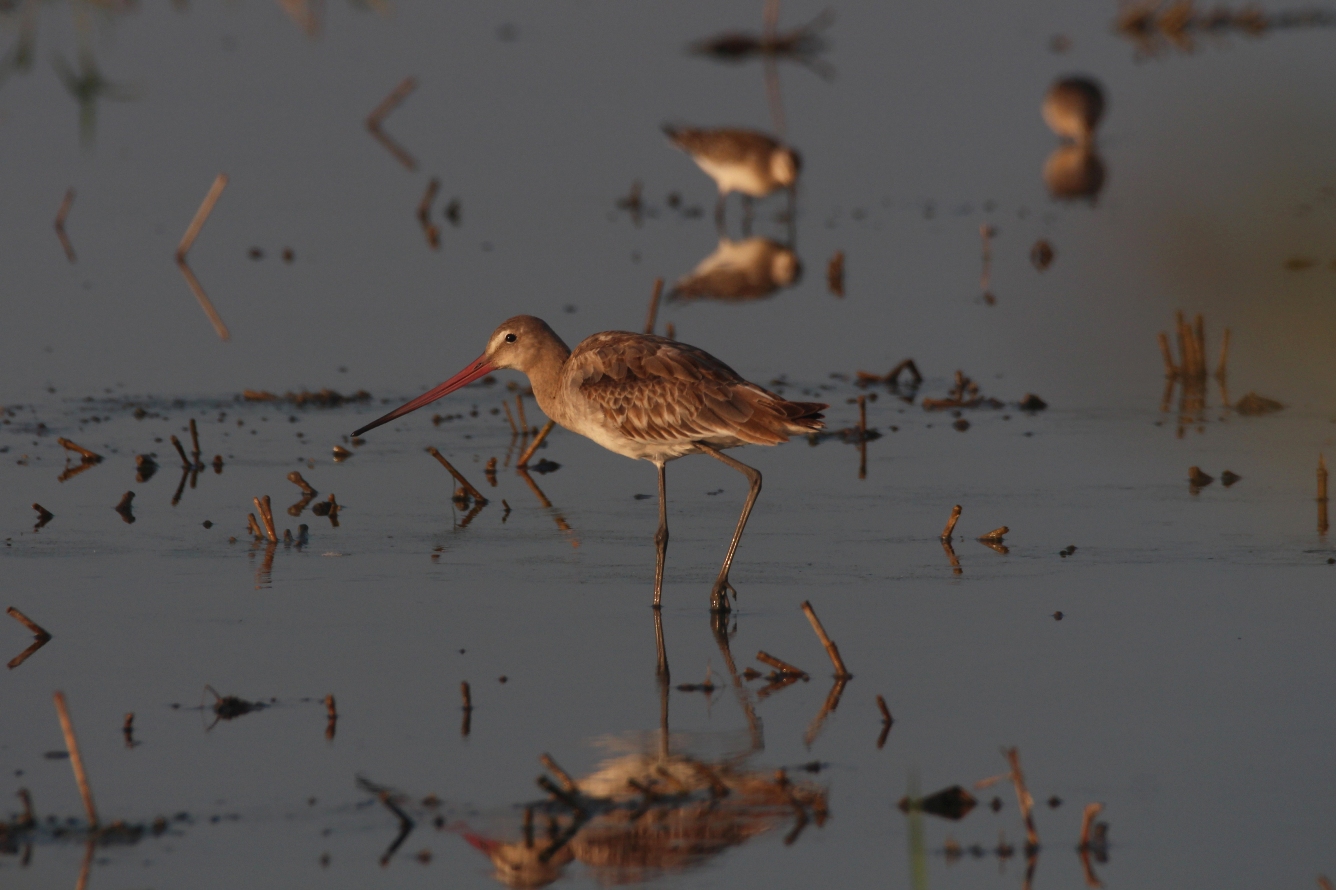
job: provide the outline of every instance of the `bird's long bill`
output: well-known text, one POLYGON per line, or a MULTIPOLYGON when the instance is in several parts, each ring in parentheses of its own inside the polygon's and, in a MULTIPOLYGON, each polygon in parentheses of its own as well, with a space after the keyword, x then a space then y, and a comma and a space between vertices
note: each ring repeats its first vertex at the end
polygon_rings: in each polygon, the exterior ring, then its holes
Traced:
POLYGON ((358 436, 372 429, 429 404, 470 383, 496 370, 496 366, 484 354, 448 380, 427 392, 355 431, 353 435, 358 436))

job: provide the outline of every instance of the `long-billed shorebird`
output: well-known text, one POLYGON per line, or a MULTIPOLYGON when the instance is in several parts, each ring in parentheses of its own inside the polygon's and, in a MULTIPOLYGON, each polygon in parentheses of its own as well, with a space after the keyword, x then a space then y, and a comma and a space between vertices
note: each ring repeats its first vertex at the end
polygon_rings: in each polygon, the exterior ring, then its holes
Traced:
POLYGON ((747 476, 750 488, 720 572, 711 590, 711 611, 729 612, 729 569, 762 483, 760 472, 724 454, 722 450, 747 444, 775 445, 791 436, 822 429, 822 403, 792 402, 747 381, 722 362, 702 350, 662 337, 617 331, 593 334, 571 350, 543 320, 524 315, 508 319, 493 332, 482 355, 448 380, 354 432, 356 436, 428 404, 498 369, 515 369, 527 375, 539 406, 550 419, 620 455, 652 462, 658 470, 659 512, 654 607, 659 608, 668 538, 665 467, 668 460, 703 452, 747 476))
POLYGON ((680 128, 665 124, 663 130, 673 144, 690 155, 697 165, 716 182, 719 194, 716 210, 716 222, 722 224, 727 195, 732 192, 740 192, 749 206, 750 199, 764 197, 779 189, 788 189, 790 197, 790 215, 792 215, 797 180, 801 169, 801 157, 795 150, 762 133, 743 129, 706 129, 680 128))

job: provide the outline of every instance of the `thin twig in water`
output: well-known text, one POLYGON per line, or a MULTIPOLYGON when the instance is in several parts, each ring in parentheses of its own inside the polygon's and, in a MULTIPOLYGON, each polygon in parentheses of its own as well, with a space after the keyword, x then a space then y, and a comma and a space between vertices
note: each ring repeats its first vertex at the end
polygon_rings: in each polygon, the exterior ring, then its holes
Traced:
POLYGON ((834 666, 837 678, 846 680, 851 679, 853 675, 848 672, 843 662, 836 645, 827 634, 809 602, 803 601, 802 608, 813 628, 826 650, 834 666))
POLYGON ((66 233, 64 226, 66 219, 71 208, 75 197, 75 191, 72 186, 67 191, 60 205, 54 224, 55 230, 69 262, 74 264, 77 260, 74 249, 66 233))
POLYGON ((947 523, 940 537, 941 541, 949 543, 952 539, 952 534, 961 514, 962 510, 961 505, 955 505, 952 509, 947 523))
POLYGON ((1037 851, 1039 845, 1039 839, 1032 816, 1033 799, 1026 786, 1024 776, 1020 765, 1018 749, 1013 747, 1003 751, 1011 766, 1010 776, 1014 785, 1018 803, 1026 829, 1027 841, 1027 852, 1037 851))
POLYGON ((187 263, 187 255, 228 181, 227 175, 219 172, 184 234, 176 252, 176 261, 188 284, 221 340, 227 341, 230 337, 229 331, 214 307, 187 263))
POLYGON ((11 606, 7 610, 7 614, 23 625, 39 639, 43 639, 47 640, 51 639, 51 634, 37 624, 16 608, 11 606))
POLYGON ((366 126, 369 132, 409 170, 415 170, 417 165, 414 158, 383 131, 382 124, 386 117, 406 99, 417 87, 416 77, 410 76, 400 82, 370 114, 366 120, 366 126))
POLYGON ((433 446, 429 446, 427 450, 438 462, 442 464, 452 476, 468 493, 476 501, 483 504, 489 503, 487 499, 453 467, 447 459, 433 446))
POLYGON ((63 693, 58 691, 53 696, 66 746, 80 794, 87 814, 91 831, 96 830, 99 824, 98 817, 72 723, 63 693))
POLYGON ((644 332, 648 335, 653 335, 656 323, 659 304, 664 284, 664 279, 661 277, 655 279, 644 332))
POLYGON ((541 429, 520 457, 515 466, 519 469, 524 469, 528 467, 528 462, 535 452, 555 426, 555 421, 549 419, 541 429))

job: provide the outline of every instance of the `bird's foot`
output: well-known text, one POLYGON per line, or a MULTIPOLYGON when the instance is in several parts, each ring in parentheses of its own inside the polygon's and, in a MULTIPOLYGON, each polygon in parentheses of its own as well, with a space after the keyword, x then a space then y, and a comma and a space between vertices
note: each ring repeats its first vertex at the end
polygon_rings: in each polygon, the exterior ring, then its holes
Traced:
POLYGON ((725 576, 716 582, 712 589, 711 596, 711 613, 726 614, 732 610, 729 601, 730 593, 735 600, 738 594, 725 576))

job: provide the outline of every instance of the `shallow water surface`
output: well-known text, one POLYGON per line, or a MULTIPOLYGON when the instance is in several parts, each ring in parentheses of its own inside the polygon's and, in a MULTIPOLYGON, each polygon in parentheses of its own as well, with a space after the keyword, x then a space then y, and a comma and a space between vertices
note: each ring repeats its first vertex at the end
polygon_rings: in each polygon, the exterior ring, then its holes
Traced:
MULTIPOLYGON (((0 8, 1 267, 0 556, 7 600, 53 637, 0 677, 0 883, 9 886, 387 887, 646 884, 669 886, 1306 886, 1335 871, 1331 688, 1336 555, 1314 494, 1318 454, 1336 455, 1331 367, 1336 333, 1331 29, 1318 21, 1252 36, 1228 28, 1146 50, 1114 31, 1115 4, 838 5, 816 68, 781 59, 777 71, 787 137, 805 157, 795 220, 779 197, 758 203, 749 235, 735 196, 721 246, 711 183, 660 134, 663 122, 774 128, 763 63, 721 64, 684 51, 695 39, 761 27, 761 4, 494 4, 468 12, 424 4, 296 3, 133 7, 22 3, 0 8), (572 344, 595 330, 642 328, 655 277, 693 297, 662 301, 657 324, 791 398, 829 402, 827 437, 735 452, 766 481, 734 566, 735 611, 720 623, 707 613, 709 590, 747 489, 740 474, 697 456, 669 465, 669 558, 660 617, 650 609, 657 514, 654 472, 558 428, 536 454, 551 472, 517 473, 516 374, 505 372, 351 442, 350 432, 465 365, 505 316, 537 313, 572 344), (1038 113, 1051 80, 1077 70, 1102 81, 1110 104, 1097 143, 1106 178, 1095 200, 1054 200, 1041 174, 1057 143, 1038 113), (712 300, 680 282, 712 256, 793 257, 802 272, 712 300), (1176 344, 1175 311, 1203 317, 1208 372, 1229 329, 1228 371, 1166 390, 1157 334, 1176 344), (83 844, 84 812, 51 698, 65 692, 99 814, 146 830, 131 843, 83 844), (230 178, 188 259, 230 332, 219 340, 172 258, 181 234, 219 171, 230 178), (961 822, 898 810, 900 798, 959 785, 979 801, 961 822), (418 83, 382 125, 413 170, 367 132, 364 117, 408 75, 418 83), (1040 845, 1031 859, 1004 749, 1018 749, 1040 845), (952 391, 958 369, 998 405, 925 410, 952 391), (811 604, 854 677, 840 683, 801 606, 811 604), (436 447, 490 501, 472 511, 427 447, 436 447), (280 543, 252 540, 245 517, 268 494, 280 543), (1084 807, 1100 803, 1108 841, 1078 852, 1084 807), (912 356, 923 384, 857 384, 912 356), (368 397, 329 406, 285 398, 322 387, 368 397), (758 651, 797 665, 807 677, 773 684, 758 651), (441 244, 433 250, 416 210, 432 177, 441 181, 427 213, 441 244), (215 692, 265 707, 217 720, 215 692), (70 260, 50 224, 68 188, 70 260), (183 472, 170 437, 191 451, 194 420, 202 466, 183 472), (1237 410, 1250 391, 1286 406, 1263 416, 1237 410), (828 289, 827 263, 844 251, 844 296, 828 289), (963 508, 949 548, 938 537, 954 504, 963 508), (30 792, 38 826, 21 825, 20 788, 30 792), (858 444, 859 396, 877 438, 858 444), (1054 250, 1046 270, 1030 259, 1040 238, 1054 250), (103 456, 86 467, 61 437, 103 456), (319 492, 305 505, 293 470, 319 492), (618 204, 640 182, 640 211, 618 204)), ((10 619, 0 624, 0 656, 18 659, 34 636, 10 619)), ((782 29, 822 12, 785 3, 782 29)))

